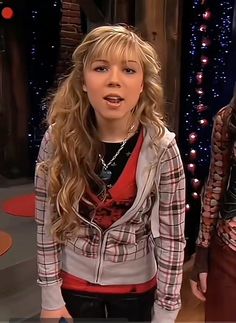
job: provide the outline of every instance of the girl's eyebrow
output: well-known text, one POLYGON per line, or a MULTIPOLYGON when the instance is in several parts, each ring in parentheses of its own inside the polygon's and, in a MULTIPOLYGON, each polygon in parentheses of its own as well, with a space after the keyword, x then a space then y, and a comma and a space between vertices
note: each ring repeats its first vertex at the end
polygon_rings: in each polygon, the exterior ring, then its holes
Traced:
MULTIPOLYGON (((93 63, 100 62, 104 63, 108 63, 110 62, 104 59, 97 59, 92 62, 93 63)), ((126 60, 128 61, 124 60, 123 59, 122 64, 124 64, 128 62, 134 63, 138 64, 138 62, 134 60, 126 60)))

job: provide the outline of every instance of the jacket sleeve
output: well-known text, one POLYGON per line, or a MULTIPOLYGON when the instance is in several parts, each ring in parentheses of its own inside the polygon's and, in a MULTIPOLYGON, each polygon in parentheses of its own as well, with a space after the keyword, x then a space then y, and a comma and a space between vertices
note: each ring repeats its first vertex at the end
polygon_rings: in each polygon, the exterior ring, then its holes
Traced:
POLYGON ((61 245, 54 241, 50 231, 51 226, 52 210, 48 197, 48 175, 46 171, 40 167, 41 163, 49 159, 51 142, 50 139, 50 128, 45 134, 40 147, 36 168, 35 177, 35 187, 36 205, 35 214, 37 226, 37 256, 38 278, 38 283, 41 287, 42 291, 42 308, 46 310, 54 310, 63 307, 65 303, 62 296, 60 286, 61 288, 61 280, 59 276, 61 264, 61 245))
POLYGON ((183 262, 184 258, 185 238, 184 234, 185 216, 185 176, 182 162, 178 147, 174 138, 167 148, 164 157, 162 158, 160 180, 158 187, 159 203, 159 236, 155 238, 156 246, 156 252, 158 265, 157 278, 157 299, 154 305, 154 310, 153 323, 173 323, 175 320, 181 305, 180 291, 182 282, 183 262))
POLYGON ((219 217, 219 212, 223 195, 227 185, 230 171, 230 161, 232 152, 232 148, 230 144, 230 139, 229 135, 225 129, 225 126, 231 113, 231 108, 225 107, 220 110, 215 117, 212 134, 211 143, 211 158, 208 178, 205 187, 203 198, 201 215, 199 233, 197 241, 196 256, 193 270, 190 278, 197 281, 199 273, 208 271, 208 247, 209 247, 212 235, 219 217))

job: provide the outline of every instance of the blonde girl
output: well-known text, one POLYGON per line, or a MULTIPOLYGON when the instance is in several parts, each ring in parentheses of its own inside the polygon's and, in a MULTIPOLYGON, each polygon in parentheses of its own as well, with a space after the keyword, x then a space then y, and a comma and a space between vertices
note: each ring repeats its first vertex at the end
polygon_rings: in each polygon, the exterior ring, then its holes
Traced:
POLYGON ((180 296, 185 241, 184 234, 185 185, 184 170, 174 134, 167 129, 163 120, 163 94, 160 78, 160 64, 156 53, 152 46, 129 28, 122 26, 100 26, 91 31, 73 53, 73 64, 71 72, 60 84, 51 102, 48 117, 48 127, 41 144, 36 170, 35 184, 36 190, 36 218, 38 230, 38 282, 42 289, 42 318, 69 319, 73 318, 106 319, 118 318, 130 321, 146 321, 160 323, 173 323, 181 305, 180 296))

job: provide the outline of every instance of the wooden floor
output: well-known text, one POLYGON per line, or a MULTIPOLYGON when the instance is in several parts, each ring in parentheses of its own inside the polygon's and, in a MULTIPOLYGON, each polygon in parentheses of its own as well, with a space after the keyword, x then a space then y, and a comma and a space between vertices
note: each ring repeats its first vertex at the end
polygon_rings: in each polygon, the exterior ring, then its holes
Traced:
POLYGON ((189 281, 189 278, 193 262, 193 257, 192 259, 185 263, 184 266, 184 272, 182 288, 181 292, 182 298, 182 307, 177 318, 176 322, 195 323, 203 323, 204 321, 204 303, 198 300, 192 294, 189 281))

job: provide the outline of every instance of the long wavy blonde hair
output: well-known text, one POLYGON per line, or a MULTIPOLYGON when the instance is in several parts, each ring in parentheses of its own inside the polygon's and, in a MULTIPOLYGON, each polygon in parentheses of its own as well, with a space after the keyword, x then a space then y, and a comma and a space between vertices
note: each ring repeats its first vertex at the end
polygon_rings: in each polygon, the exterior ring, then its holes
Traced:
POLYGON ((86 187, 90 187, 90 183, 95 183, 99 186, 103 184, 96 173, 99 162, 98 157, 101 150, 101 144, 99 140, 94 113, 89 103, 87 95, 83 90, 84 81, 83 76, 84 70, 94 60, 99 58, 114 57, 127 59, 133 51, 138 54, 144 75, 143 91, 136 106, 133 111, 133 118, 145 127, 153 127, 155 135, 155 142, 162 137, 164 132, 163 110, 163 93, 160 78, 160 63, 156 52, 152 46, 133 31, 118 25, 112 26, 99 26, 86 35, 82 42, 75 50, 72 57, 73 63, 72 71, 60 84, 51 101, 48 116, 48 124, 52 125, 51 130, 53 153, 51 159, 44 162, 48 173, 49 183, 49 196, 55 211, 52 221, 52 232, 58 241, 63 242, 71 235, 75 235, 79 225, 79 218, 76 214, 73 205, 86 198, 86 187))

